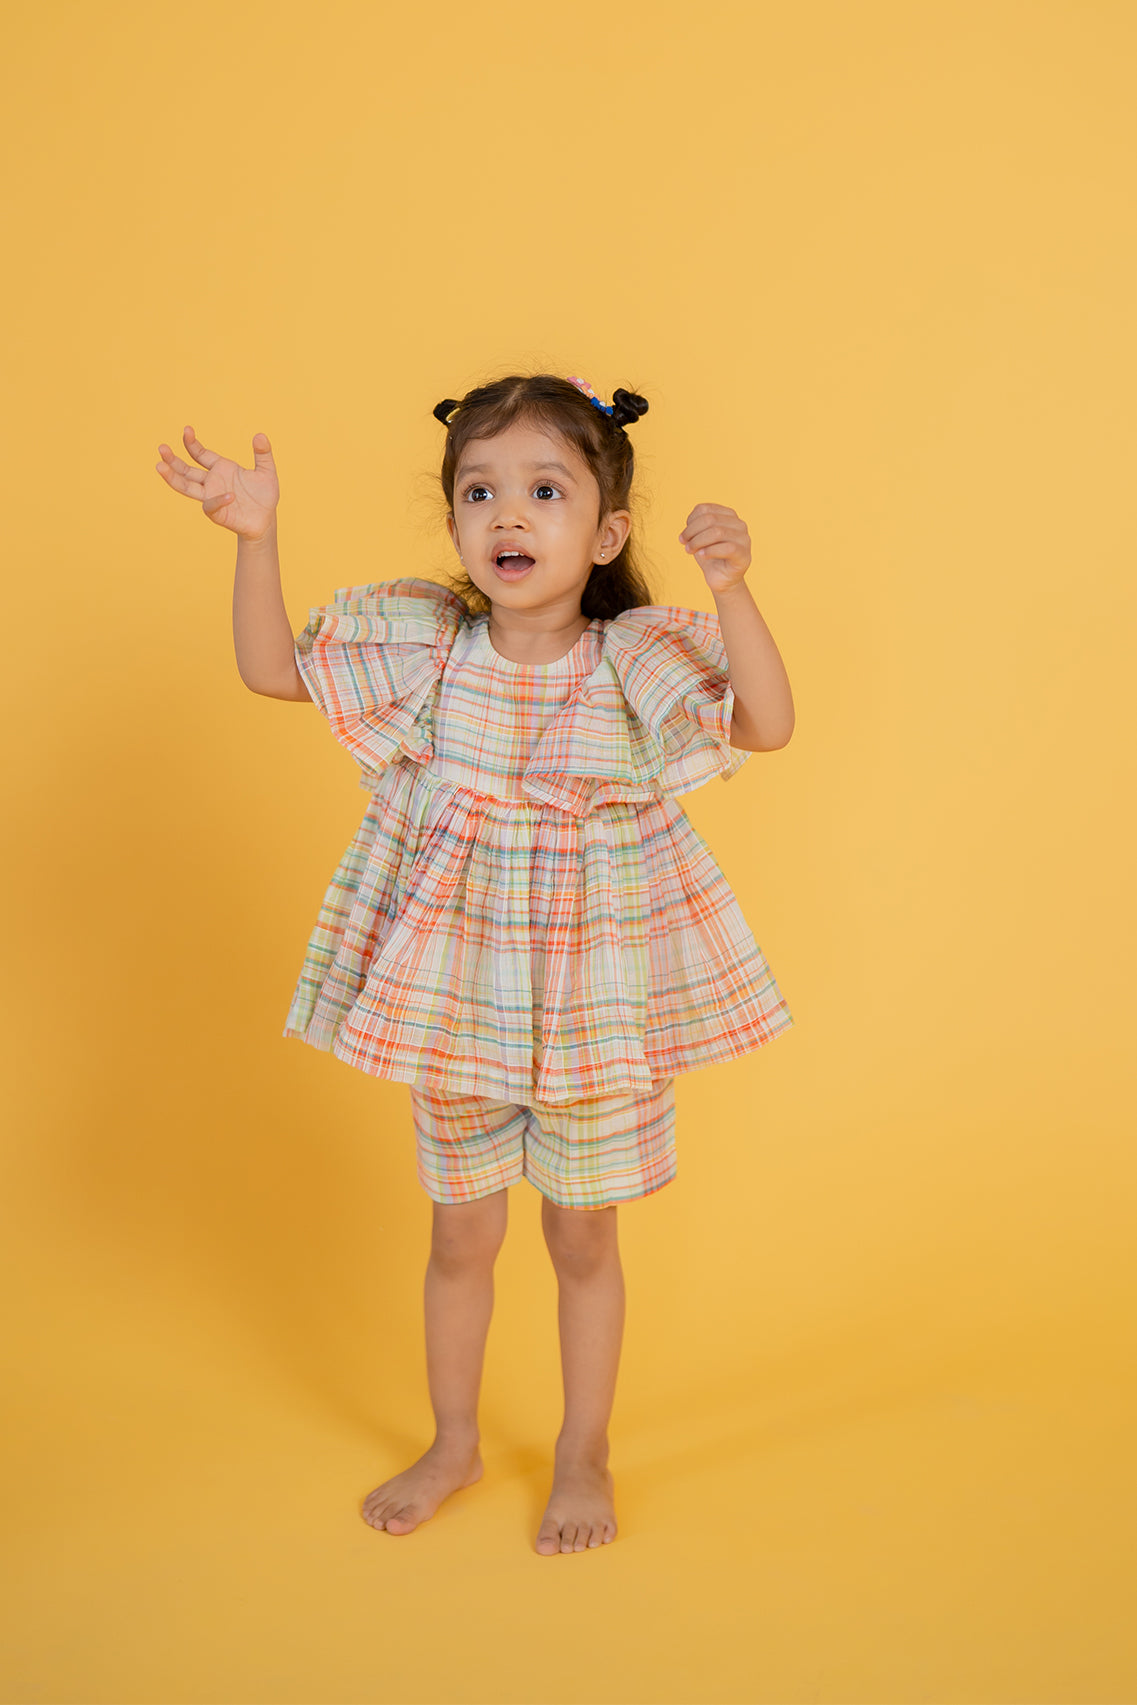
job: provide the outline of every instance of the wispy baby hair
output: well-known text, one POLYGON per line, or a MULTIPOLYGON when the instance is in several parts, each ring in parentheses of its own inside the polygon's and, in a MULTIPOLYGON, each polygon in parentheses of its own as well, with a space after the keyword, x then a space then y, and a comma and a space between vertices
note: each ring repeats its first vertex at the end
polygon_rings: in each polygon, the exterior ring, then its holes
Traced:
MULTIPOLYGON (((558 434, 575 448, 589 466, 599 485, 598 520, 611 510, 630 509, 635 453, 625 427, 647 412, 648 401, 635 392, 617 388, 609 409, 571 380, 552 374, 509 375, 468 391, 462 399, 447 398, 436 405, 432 413, 447 426, 440 480, 449 510, 453 514, 455 473, 464 444, 474 438, 492 438, 519 420, 558 434)), ((594 565, 581 597, 581 613, 590 618, 611 619, 626 610, 654 602, 640 566, 633 538, 634 526, 612 562, 594 565)), ((464 572, 450 577, 450 587, 472 615, 490 611, 491 601, 464 572)))

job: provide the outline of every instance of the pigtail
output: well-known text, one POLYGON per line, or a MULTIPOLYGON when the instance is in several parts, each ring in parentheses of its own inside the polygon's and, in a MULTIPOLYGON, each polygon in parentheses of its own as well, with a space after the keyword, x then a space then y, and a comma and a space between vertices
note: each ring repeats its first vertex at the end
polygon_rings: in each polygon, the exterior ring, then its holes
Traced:
POLYGON ((649 402, 643 396, 618 387, 613 393, 613 398, 611 419, 615 425, 623 427, 633 423, 649 410, 649 402))

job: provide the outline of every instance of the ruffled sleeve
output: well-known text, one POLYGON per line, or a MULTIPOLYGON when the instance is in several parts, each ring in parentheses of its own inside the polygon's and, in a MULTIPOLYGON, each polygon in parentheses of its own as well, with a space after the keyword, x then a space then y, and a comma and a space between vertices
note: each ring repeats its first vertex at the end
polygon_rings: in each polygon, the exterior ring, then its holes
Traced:
POLYGON ((314 702, 328 721, 334 735, 350 752, 362 768, 361 786, 371 787, 377 771, 401 756, 423 763, 433 757, 433 714, 435 691, 451 648, 466 617, 465 605, 448 589, 422 579, 402 578, 374 584, 338 588, 330 604, 310 609, 308 623, 294 639, 295 662, 314 702))
POLYGON ((541 736, 522 780, 525 793, 580 816, 605 803, 640 801, 690 792, 716 776, 726 780, 735 775, 752 753, 729 744, 734 697, 717 615, 678 606, 641 606, 625 612, 607 623, 600 663, 541 736))

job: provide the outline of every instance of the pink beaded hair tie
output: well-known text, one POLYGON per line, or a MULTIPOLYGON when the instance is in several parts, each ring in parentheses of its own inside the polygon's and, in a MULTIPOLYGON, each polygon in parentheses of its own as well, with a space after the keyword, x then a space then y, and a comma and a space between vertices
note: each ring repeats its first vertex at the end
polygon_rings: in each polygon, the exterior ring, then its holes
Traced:
POLYGON ((584 380, 576 376, 569 376, 567 381, 579 389, 590 401, 596 407, 610 417, 614 411, 613 405, 606 405, 599 398, 591 386, 584 380))

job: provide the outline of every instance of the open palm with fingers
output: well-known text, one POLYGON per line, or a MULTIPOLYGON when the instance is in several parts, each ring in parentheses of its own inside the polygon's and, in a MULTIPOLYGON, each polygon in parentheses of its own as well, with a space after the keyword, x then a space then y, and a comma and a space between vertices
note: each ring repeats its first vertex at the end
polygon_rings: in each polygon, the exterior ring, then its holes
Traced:
POLYGON ((249 540, 263 537, 273 524, 279 496, 279 483, 268 436, 260 431, 253 436, 254 466, 249 469, 206 448, 198 441, 191 426, 186 426, 183 433, 184 448, 200 466, 183 461, 165 442, 158 446, 162 461, 155 466, 169 487, 201 503, 204 514, 212 521, 249 540))

